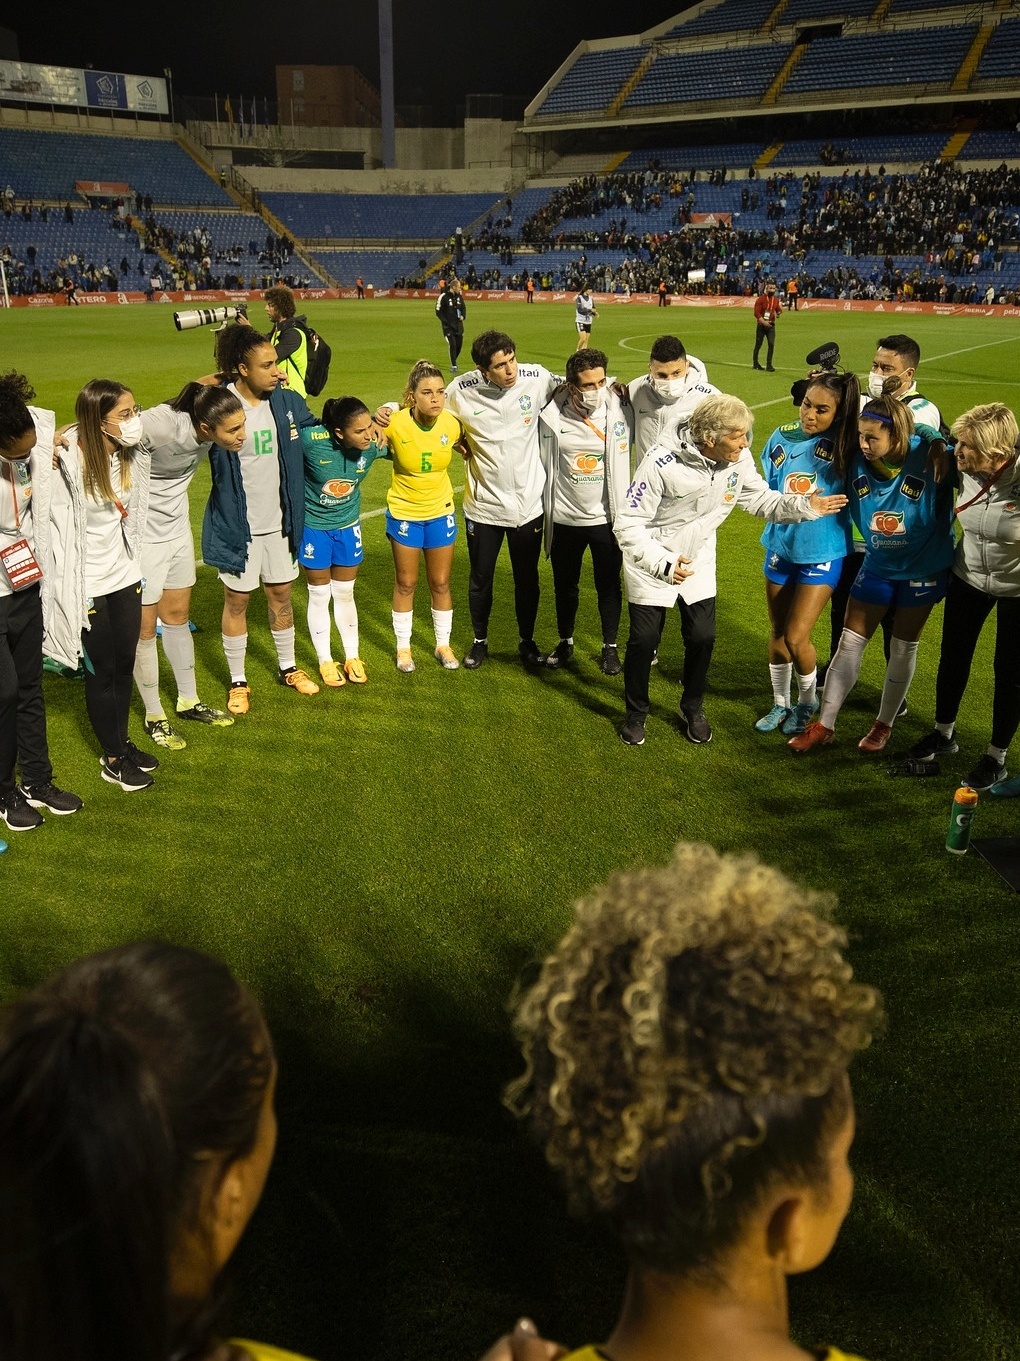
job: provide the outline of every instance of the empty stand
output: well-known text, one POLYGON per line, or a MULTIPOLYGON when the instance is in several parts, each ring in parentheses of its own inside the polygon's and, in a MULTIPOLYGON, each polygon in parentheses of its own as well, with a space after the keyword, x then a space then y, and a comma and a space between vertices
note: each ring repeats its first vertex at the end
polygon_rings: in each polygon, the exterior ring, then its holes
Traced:
POLYGON ((793 49, 793 45, 771 43, 702 54, 680 53, 660 56, 624 102, 623 109, 691 102, 721 100, 759 100, 793 49))
POLYGON ((633 48, 584 52, 550 92, 538 112, 538 116, 563 113, 603 110, 607 108, 626 81, 637 67, 646 49, 633 48))
POLYGON ((814 41, 786 84, 781 103, 793 96, 839 89, 866 89, 870 87, 949 84, 969 49, 978 30, 976 23, 952 27, 944 26, 925 30, 922 41, 915 35, 894 32, 818 39, 814 41))

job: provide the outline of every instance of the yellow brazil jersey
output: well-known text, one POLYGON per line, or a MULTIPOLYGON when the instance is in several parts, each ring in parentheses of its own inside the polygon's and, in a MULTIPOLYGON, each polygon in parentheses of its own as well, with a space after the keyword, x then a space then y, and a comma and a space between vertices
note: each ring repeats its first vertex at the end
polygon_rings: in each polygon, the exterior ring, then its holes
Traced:
MULTIPOLYGON (((608 1354, 594 1346, 588 1346, 569 1354, 564 1361, 609 1361, 608 1354)), ((818 1357, 819 1361, 863 1361, 863 1359, 847 1353, 842 1352, 834 1348, 810 1353, 818 1357)))
POLYGON ((448 411, 442 411, 431 429, 425 430, 416 423, 408 409, 402 409, 393 415, 387 429, 388 442, 393 462, 392 479, 387 498, 390 513, 396 518, 423 521, 454 513, 453 490, 448 471, 455 444, 462 436, 461 423, 448 411))
POLYGON ((268 1344, 260 1343, 244 1339, 233 1339, 231 1345, 241 1349, 256 1361, 308 1361, 308 1359, 295 1353, 277 1348, 268 1344))

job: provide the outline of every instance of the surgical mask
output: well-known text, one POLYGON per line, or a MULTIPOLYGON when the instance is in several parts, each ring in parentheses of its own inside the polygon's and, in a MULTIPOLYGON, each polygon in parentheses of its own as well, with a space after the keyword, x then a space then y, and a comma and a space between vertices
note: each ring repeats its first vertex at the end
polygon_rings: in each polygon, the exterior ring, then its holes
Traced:
POLYGON ((582 408, 590 413, 598 412, 604 405, 606 398, 605 388, 592 390, 579 391, 577 395, 582 408))
MULTIPOLYGON (((881 374, 870 370, 867 381, 867 389, 870 396, 876 398, 885 395, 885 386, 886 378, 881 374)), ((897 378, 897 386, 901 380, 897 378)), ((895 391, 899 390, 898 385, 895 391)), ((895 395, 894 393, 888 395, 895 395)))
POLYGON ((120 422, 119 435, 111 432, 111 436, 123 447, 130 447, 138 445, 143 436, 143 424, 140 416, 135 414, 120 422))
POLYGON ((682 377, 669 379, 655 378, 650 378, 650 386, 656 395, 666 401, 674 400, 684 393, 685 381, 682 377))

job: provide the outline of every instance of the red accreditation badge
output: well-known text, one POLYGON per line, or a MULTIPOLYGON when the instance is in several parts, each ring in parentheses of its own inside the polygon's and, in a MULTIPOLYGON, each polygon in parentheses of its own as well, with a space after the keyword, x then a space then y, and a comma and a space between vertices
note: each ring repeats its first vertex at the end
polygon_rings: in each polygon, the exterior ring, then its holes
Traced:
POLYGON ((0 551, 0 561, 12 589, 16 592, 26 588, 42 578, 43 573, 26 539, 22 538, 0 551))

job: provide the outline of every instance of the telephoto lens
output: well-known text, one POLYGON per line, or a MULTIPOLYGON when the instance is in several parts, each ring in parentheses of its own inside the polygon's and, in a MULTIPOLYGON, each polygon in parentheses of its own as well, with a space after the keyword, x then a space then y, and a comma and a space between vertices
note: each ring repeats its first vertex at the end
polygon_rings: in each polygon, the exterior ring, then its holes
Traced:
POLYGON ((237 306, 230 305, 213 308, 205 308, 173 313, 173 317, 176 330, 181 331, 218 323, 223 324, 236 319, 240 315, 246 316, 246 309, 243 305, 237 306))

